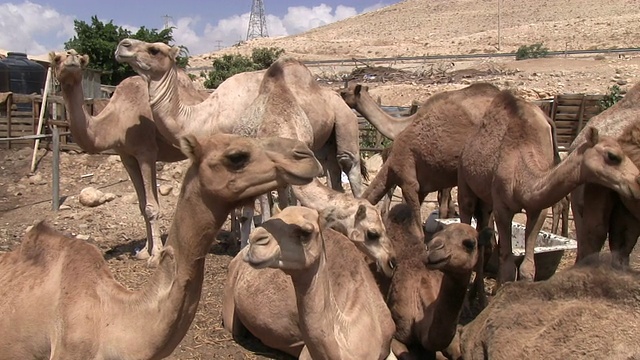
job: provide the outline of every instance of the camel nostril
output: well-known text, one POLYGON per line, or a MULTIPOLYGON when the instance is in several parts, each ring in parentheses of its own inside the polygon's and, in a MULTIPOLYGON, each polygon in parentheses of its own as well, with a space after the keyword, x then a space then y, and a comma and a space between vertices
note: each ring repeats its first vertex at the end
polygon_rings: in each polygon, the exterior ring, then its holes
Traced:
POLYGON ((253 243, 255 245, 263 246, 268 244, 270 240, 269 236, 265 234, 257 237, 252 240, 251 243, 253 243))
POLYGON ((396 260, 397 259, 393 258, 389 260, 388 264, 389 266, 392 270, 396 268, 396 260))
POLYGON ((313 156, 313 154, 308 148, 300 146, 297 147, 293 149, 293 153, 294 159, 299 160, 305 159, 313 156))
POLYGON ((130 40, 125 40, 127 39, 123 40, 122 40, 120 44, 124 47, 128 47, 132 46, 132 44, 130 40))

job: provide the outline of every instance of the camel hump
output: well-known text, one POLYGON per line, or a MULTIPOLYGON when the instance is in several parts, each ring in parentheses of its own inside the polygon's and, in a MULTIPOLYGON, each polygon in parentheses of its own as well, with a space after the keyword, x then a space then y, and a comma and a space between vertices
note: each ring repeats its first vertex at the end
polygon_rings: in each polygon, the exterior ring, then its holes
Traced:
POLYGON ((462 89, 467 95, 489 95, 496 94, 500 93, 500 89, 493 84, 484 82, 474 83, 467 87, 462 89))
POLYGON ((288 65, 303 65, 299 60, 292 56, 288 55, 283 55, 276 60, 267 70, 264 76, 270 78, 278 79, 283 77, 285 69, 284 68, 288 65))
POLYGON ((63 235, 49 225, 43 220, 38 223, 26 232, 25 237, 20 246, 20 255, 26 260, 32 261, 37 264, 45 262, 47 249, 50 248, 52 243, 57 240, 64 237, 63 235))

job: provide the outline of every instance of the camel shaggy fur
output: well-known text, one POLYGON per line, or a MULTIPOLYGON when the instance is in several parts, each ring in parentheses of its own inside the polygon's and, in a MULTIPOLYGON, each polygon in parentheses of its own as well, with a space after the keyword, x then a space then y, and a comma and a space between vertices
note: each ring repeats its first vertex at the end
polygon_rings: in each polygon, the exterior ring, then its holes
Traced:
POLYGON ((305 344, 299 359, 331 360, 348 359, 396 359, 390 352, 390 344, 395 328, 391 315, 361 254, 345 237, 334 231, 323 227, 321 218, 317 211, 303 207, 291 206, 283 210, 251 234, 250 242, 243 259, 256 268, 270 267, 282 270, 292 281, 298 310, 300 331, 305 344))
MULTIPOLYGON (((578 246, 577 261, 599 252, 608 236, 610 249, 615 255, 613 261, 619 266, 629 266, 629 255, 633 249, 640 234, 640 201, 619 194, 598 184, 586 184, 575 189, 571 195, 571 205, 575 223, 578 246)), ((624 98, 603 112, 589 120, 588 126, 598 129, 600 133, 616 138, 620 144, 624 152, 636 166, 640 167, 640 82, 627 92, 624 98)), ((571 152, 585 142, 585 130, 578 135, 570 147, 571 152)))
POLYGON ((479 211, 483 214, 478 220, 479 228, 486 227, 489 210, 493 210, 499 238, 500 267, 498 277, 498 285, 515 280, 516 266, 511 244, 512 218, 524 208, 527 216, 525 235, 525 257, 519 269, 520 279, 533 281, 535 275, 534 250, 537 236, 546 215, 546 209, 559 201, 578 185, 587 182, 594 182, 617 190, 630 196, 640 196, 639 170, 624 154, 618 143, 612 138, 599 135, 597 130, 589 127, 587 141, 558 164, 553 151, 553 129, 546 116, 538 106, 521 99, 517 98, 508 91, 502 91, 495 99, 491 107, 485 114, 482 126, 463 148, 459 164, 458 195, 461 222, 469 223, 473 214, 479 211))
MULTIPOLYGON (((51 52, 49 56, 54 77, 61 86, 62 94, 69 117, 69 126, 75 142, 86 152, 91 153, 112 149, 118 153, 135 189, 141 213, 146 223, 147 239, 144 247, 135 256, 140 259, 146 259, 158 254, 162 247, 161 236, 159 228, 160 209, 157 192, 156 161, 175 162, 186 158, 179 148, 171 145, 157 132, 148 101, 148 94, 146 82, 138 76, 127 78, 116 87, 113 95, 99 115, 91 116, 85 109, 82 82, 82 75, 89 62, 88 55, 80 55, 72 49, 65 52, 51 52)), ((192 104, 204 100, 184 72, 180 71, 178 75, 180 82, 179 90, 184 98, 192 104)))
POLYGON ((321 174, 321 167, 307 146, 295 140, 275 138, 257 140, 228 135, 213 135, 202 141, 190 136, 181 139, 182 150, 193 160, 186 173, 165 249, 160 251, 158 268, 140 291, 133 292, 116 282, 99 249, 83 241, 63 236, 41 223, 28 232, 21 245, 12 252, 0 255, 0 323, 0 359, 161 359, 169 356, 183 338, 195 316, 202 289, 205 257, 216 235, 232 209, 239 204, 286 183, 301 185, 321 174))
POLYGON ((398 204, 390 210, 386 225, 397 252, 397 267, 390 282, 388 291, 382 289, 387 295, 387 302, 396 326, 395 340, 392 347, 395 354, 399 359, 414 359, 417 354, 409 354, 409 349, 418 347, 430 352, 435 356, 435 351, 444 351, 450 357, 456 358, 456 347, 448 348, 455 336, 459 317, 473 270, 476 264, 479 252, 489 240, 492 234, 489 229, 482 230, 480 237, 476 230, 467 224, 452 224, 437 233, 427 244, 426 250, 422 239, 413 228, 415 221, 411 208, 405 204, 398 204))
POLYGON ((640 344, 637 340, 640 320, 640 274, 612 269, 610 261, 588 260, 584 263, 555 274, 549 280, 537 282, 517 282, 508 284, 501 288, 488 306, 470 323, 463 328, 460 338, 462 354, 465 360, 558 359, 634 359, 640 357, 640 344))

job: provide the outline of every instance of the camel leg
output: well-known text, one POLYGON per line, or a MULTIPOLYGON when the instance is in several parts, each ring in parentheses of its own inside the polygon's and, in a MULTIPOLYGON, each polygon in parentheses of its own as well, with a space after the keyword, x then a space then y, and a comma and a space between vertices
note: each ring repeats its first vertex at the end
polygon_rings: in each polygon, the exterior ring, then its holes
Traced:
POLYGON ((264 194, 260 196, 259 197, 259 201, 261 209, 261 217, 262 223, 263 223, 271 217, 271 208, 268 194, 264 194))
POLYGON ((120 154, 121 160, 133 184, 138 200, 139 209, 145 221, 146 227, 146 242, 144 247, 135 254, 136 259, 150 259, 152 255, 162 248, 160 233, 157 222, 159 206, 157 196, 155 169, 155 162, 150 166, 144 166, 139 163, 137 159, 131 156, 120 154), (148 182, 145 184, 143 173, 146 173, 148 182), (147 200, 151 201, 148 204, 147 200))
POLYGON ((361 172, 360 161, 359 128, 357 118, 351 109, 344 105, 343 100, 336 96, 335 101, 337 102, 333 108, 336 109, 336 115, 334 129, 336 149, 336 155, 339 165, 348 177, 352 193, 356 197, 361 197, 364 191, 362 175, 361 172))
POLYGON ((347 174, 353 195, 356 197, 361 197, 363 193, 363 182, 360 167, 360 161, 359 152, 355 155, 350 152, 342 152, 338 151, 338 162, 342 170, 347 174))
POLYGON ((525 232, 525 257, 519 269, 519 279, 527 281, 534 281, 535 275, 535 266, 534 251, 536 244, 538 235, 544 223, 548 209, 544 209, 539 211, 535 210, 527 210, 526 214, 527 218, 525 232))
POLYGON ((506 208, 500 208, 499 211, 494 203, 494 215, 499 238, 499 245, 500 261, 497 281, 496 290, 507 282, 516 280, 516 271, 515 258, 512 251, 512 221, 514 214, 506 208))
POLYGON ((327 185, 333 189, 343 193, 344 191, 341 178, 342 170, 338 162, 337 158, 337 154, 335 144, 331 143, 324 146, 321 152, 324 155, 326 155, 322 162, 327 178, 327 185))
POLYGON ((613 191, 598 185, 592 184, 584 184, 582 193, 576 192, 571 196, 571 200, 576 228, 577 246, 577 254, 576 263, 590 255, 595 254, 600 252, 606 240, 609 229, 610 218, 613 211, 614 195, 613 191))
POLYGON ((395 177, 387 164, 383 164, 379 172, 371 182, 369 186, 362 195, 362 197, 368 200, 371 204, 375 205, 385 196, 392 186, 396 186, 395 177))
POLYGON ((552 216, 551 233, 556 234, 558 234, 558 228, 560 223, 560 219, 562 212, 562 200, 552 206, 552 216))
POLYGON ((476 208, 478 201, 478 199, 466 182, 462 177, 458 177, 458 205, 461 223, 471 224, 471 220, 476 208))
POLYGON ((391 350, 390 355, 393 354, 397 359, 406 360, 415 360, 415 356, 411 354, 406 345, 398 340, 394 338, 392 338, 391 343, 391 350))
POLYGON ((415 174, 409 174, 406 178, 405 177, 400 185, 401 189, 406 202, 412 209, 415 218, 416 224, 420 230, 420 232, 424 237, 423 231, 421 211, 421 204, 420 197, 424 198, 420 193, 420 185, 416 179, 415 174))
POLYGON ((612 257, 612 262, 613 266, 625 269, 629 268, 629 256, 637 242, 637 240, 640 235, 640 224, 630 211, 623 204, 616 204, 611 220, 609 239, 609 245, 612 257))
POLYGON ((438 191, 438 199, 440 218, 453 218, 456 216, 455 211, 455 206, 453 200, 451 196, 451 192, 452 188, 445 188, 438 191))
POLYGON ((240 219, 241 228, 240 226, 240 250, 242 250, 248 243, 249 236, 251 232, 254 228, 254 224, 253 220, 254 216, 254 205, 253 203, 249 205, 243 206, 242 211, 242 216, 240 219))
POLYGON ((569 199, 569 195, 562 200, 563 204, 561 214, 562 222, 561 231, 561 235, 565 237, 569 237, 569 209, 570 211, 569 204, 570 200, 569 199))

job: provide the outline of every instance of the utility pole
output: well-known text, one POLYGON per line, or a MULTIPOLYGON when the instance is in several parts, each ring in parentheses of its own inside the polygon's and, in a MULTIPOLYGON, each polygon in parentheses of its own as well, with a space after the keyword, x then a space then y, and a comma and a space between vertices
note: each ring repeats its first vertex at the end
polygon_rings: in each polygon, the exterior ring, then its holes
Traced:
POLYGON ((215 40, 216 44, 216 50, 220 50, 222 48, 221 44, 222 40, 215 40))
POLYGON ((261 37, 268 37, 265 13, 263 0, 253 0, 250 16, 247 34, 246 40, 250 40, 254 38, 261 37))
POLYGON ((163 19, 164 28, 162 29, 166 29, 169 28, 169 21, 174 19, 172 17, 166 14, 160 17, 164 18, 163 19))

